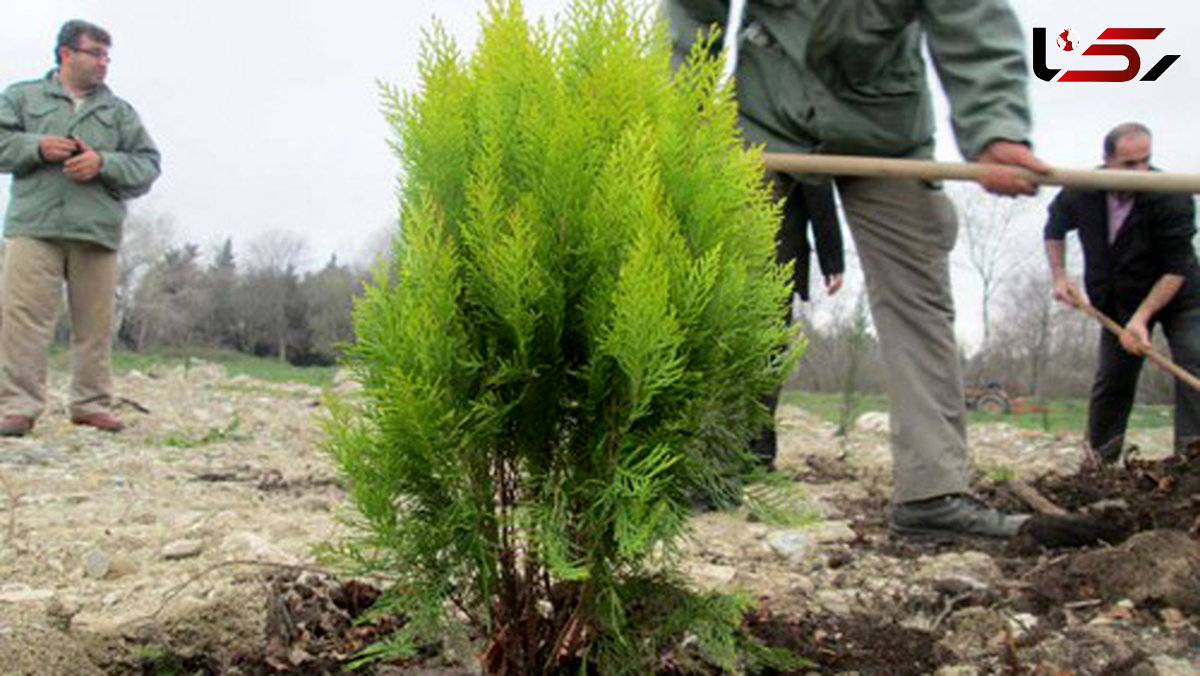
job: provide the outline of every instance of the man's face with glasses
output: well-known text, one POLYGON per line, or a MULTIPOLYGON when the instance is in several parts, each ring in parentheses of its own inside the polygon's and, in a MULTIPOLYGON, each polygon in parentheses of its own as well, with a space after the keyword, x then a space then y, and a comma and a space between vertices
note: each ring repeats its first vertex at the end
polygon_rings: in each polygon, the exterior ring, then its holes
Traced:
POLYGON ((85 34, 80 36, 75 47, 62 49, 63 57, 61 67, 63 76, 76 88, 85 89, 92 89, 102 84, 106 76, 108 65, 110 61, 109 46, 95 40, 89 35, 85 34))

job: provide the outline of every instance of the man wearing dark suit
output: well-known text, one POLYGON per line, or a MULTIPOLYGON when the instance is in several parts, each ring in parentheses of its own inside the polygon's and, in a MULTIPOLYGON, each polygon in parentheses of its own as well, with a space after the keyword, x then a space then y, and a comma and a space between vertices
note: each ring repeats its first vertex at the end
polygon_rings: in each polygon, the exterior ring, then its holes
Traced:
POLYGON ((810 256, 814 248, 827 295, 833 295, 841 288, 845 269, 843 245, 838 215, 831 181, 809 182, 805 180, 793 180, 783 206, 783 220, 777 239, 778 261, 784 263, 794 260, 793 289, 804 302, 810 300, 809 288, 810 256), (810 228, 812 233, 812 242, 808 241, 810 228))
MULTIPOLYGON (((1065 189, 1052 201, 1044 234, 1047 257, 1054 280, 1054 297, 1072 306, 1079 297, 1065 270, 1065 235, 1076 229, 1085 256, 1085 287, 1091 303, 1126 328, 1126 336, 1120 339, 1107 331, 1101 331, 1099 362, 1091 393, 1087 430, 1089 445, 1105 463, 1118 461, 1144 357, 1154 325, 1161 323, 1175 361, 1194 374, 1200 367, 1200 277, 1192 241, 1196 231, 1192 195, 1143 193, 1138 194, 1065 189)), ((1105 168, 1150 171, 1151 133, 1143 124, 1126 122, 1110 131, 1104 139, 1105 168)), ((1175 383, 1175 449, 1178 454, 1200 437, 1200 393, 1184 384, 1175 383)))

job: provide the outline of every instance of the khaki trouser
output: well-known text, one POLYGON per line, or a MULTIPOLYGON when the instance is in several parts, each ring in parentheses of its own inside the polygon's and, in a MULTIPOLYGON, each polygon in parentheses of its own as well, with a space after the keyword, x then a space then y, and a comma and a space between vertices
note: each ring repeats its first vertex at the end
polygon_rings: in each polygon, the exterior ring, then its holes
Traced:
POLYGON ((0 411, 5 415, 39 416, 46 404, 45 388, 49 348, 60 303, 63 283, 66 282, 71 326, 71 365, 72 377, 69 407, 71 417, 105 411, 112 397, 112 379, 110 361, 111 336, 117 255, 115 251, 81 241, 14 238, 8 240, 0 285, 3 295, 0 324, 0 411))
POLYGON ((838 187, 863 268, 873 320, 882 349, 889 398, 895 503, 917 500, 967 491, 969 466, 965 424, 966 414, 953 324, 954 312, 948 259, 957 235, 957 221, 952 204, 940 188, 913 179, 839 179, 838 187))

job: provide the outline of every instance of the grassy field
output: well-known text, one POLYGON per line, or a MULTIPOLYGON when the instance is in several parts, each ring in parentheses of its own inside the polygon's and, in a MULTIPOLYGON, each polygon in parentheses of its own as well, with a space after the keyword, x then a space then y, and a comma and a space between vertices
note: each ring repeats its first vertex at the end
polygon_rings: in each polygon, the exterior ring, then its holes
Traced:
MULTIPOLYGON (((1056 399, 1046 401, 1039 412, 1000 414, 991 414, 979 411, 969 411, 969 423, 1006 422, 1023 429, 1037 430, 1051 432, 1083 432, 1088 402, 1084 399, 1056 399)), ((783 402, 801 407, 834 424, 840 424, 844 397, 839 393, 817 393, 786 390, 783 395, 783 402)), ((1172 407, 1165 405, 1139 405, 1135 406, 1129 425, 1129 429, 1146 429, 1172 426, 1172 407)), ((888 410, 884 395, 858 395, 850 420, 866 412, 888 410)))
MULTIPOLYGON (((122 374, 135 370, 146 372, 154 368, 167 368, 195 366, 201 363, 215 363, 224 366, 230 375, 245 375, 261 380, 273 382, 295 382, 321 387, 330 386, 336 367, 297 367, 275 359, 256 357, 235 351, 206 348, 147 352, 134 352, 123 350, 114 350, 112 357, 115 373, 122 374)), ((53 368, 66 369, 68 357, 64 349, 56 348, 52 353, 53 368)))

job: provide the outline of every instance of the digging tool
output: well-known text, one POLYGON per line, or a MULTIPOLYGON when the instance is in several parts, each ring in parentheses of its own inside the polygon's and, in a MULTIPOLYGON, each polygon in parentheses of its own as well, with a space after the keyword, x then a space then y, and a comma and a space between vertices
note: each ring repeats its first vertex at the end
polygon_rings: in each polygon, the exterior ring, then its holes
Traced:
MULTIPOLYGON (((1165 356, 1150 348, 1146 348, 1145 357, 1150 361, 1178 379, 1195 389, 1200 390, 1200 379, 1175 363, 1165 356)), ((1086 314, 1094 318, 1107 329, 1119 337, 1123 337, 1126 332, 1125 328, 1097 309, 1084 299, 1080 298, 1077 292, 1073 294, 1078 308, 1086 314)))
MULTIPOLYGON (((934 180, 978 181, 994 164, 941 162, 929 160, 812 154, 763 153, 765 168, 770 171, 864 177, 914 178, 934 180)), ((1038 184, 1111 191, 1136 192, 1167 192, 1200 193, 1200 173, 1173 173, 1102 169, 1054 169, 1046 174, 1017 169, 1024 172, 1029 180, 1038 184)))

